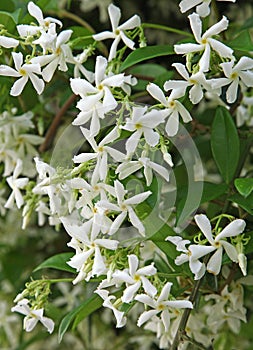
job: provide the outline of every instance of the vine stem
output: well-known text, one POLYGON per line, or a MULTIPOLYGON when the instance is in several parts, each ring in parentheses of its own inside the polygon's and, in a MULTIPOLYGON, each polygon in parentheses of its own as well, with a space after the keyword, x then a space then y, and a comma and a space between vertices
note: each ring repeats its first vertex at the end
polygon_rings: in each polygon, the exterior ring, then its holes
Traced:
POLYGON ((166 26, 158 24, 150 23, 143 23, 140 25, 144 28, 150 28, 162 30, 175 33, 180 35, 187 36, 193 38, 193 36, 192 34, 185 31, 179 30, 179 29, 166 26))
MULTIPOLYGON (((180 321, 179 326, 172 345, 171 344, 170 350, 177 350, 182 337, 183 337, 185 333, 185 329, 190 315, 192 309, 187 308, 187 309, 184 310, 182 317, 180 321)), ((196 281, 193 287, 189 300, 190 301, 194 304, 194 303, 196 300, 198 293, 200 287, 203 279, 203 276, 202 278, 196 281)))
POLYGON ((60 124, 62 117, 69 108, 73 103, 77 97, 77 95, 73 94, 72 94, 56 114, 53 121, 48 130, 46 134, 44 142, 40 145, 39 150, 41 153, 45 151, 49 148, 52 143, 59 125, 61 125, 60 124))

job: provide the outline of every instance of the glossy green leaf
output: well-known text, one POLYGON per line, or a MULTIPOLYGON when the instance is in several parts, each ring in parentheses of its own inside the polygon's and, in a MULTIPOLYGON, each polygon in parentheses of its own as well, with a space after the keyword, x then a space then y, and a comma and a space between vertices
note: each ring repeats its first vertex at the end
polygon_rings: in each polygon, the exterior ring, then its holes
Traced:
POLYGON ((0 23, 5 26, 8 30, 8 31, 12 32, 15 28, 18 23, 19 18, 21 9, 17 9, 15 12, 11 13, 3 11, 0 11, 0 23))
POLYGON ((35 268, 34 272, 39 270, 47 268, 51 268, 63 271, 71 272, 75 272, 75 269, 74 269, 67 264, 67 263, 74 254, 70 252, 66 252, 68 253, 63 253, 55 255, 49 258, 43 262, 38 266, 35 268))
POLYGON ((121 71, 123 71, 128 68, 134 65, 143 61, 157 57, 170 55, 175 53, 174 52, 173 47, 169 45, 157 45, 153 46, 150 46, 139 48, 130 53, 121 66, 121 71))
POLYGON ((66 332, 72 325, 74 322, 74 327, 82 320, 96 310, 102 306, 103 300, 104 299, 100 298, 97 294, 94 294, 93 296, 86 300, 80 305, 76 308, 67 314, 62 320, 60 324, 58 334, 58 338, 59 342, 61 342, 63 337, 66 332))
POLYGON ((245 197, 249 196, 250 194, 253 190, 253 178, 238 178, 237 180, 236 178, 234 183, 236 188, 241 195, 245 197))
POLYGON ((214 121, 212 125, 211 136, 211 147, 213 156, 221 175, 227 184, 232 180, 236 170, 240 154, 240 150, 239 139, 236 127, 233 120, 231 115, 228 110, 224 107, 219 106, 216 111, 214 121))
POLYGON ((253 45, 252 40, 250 34, 248 30, 244 30, 234 39, 228 43, 228 46, 235 50, 244 51, 248 52, 253 50, 253 45))
POLYGON ((253 193, 252 193, 246 198, 242 196, 241 195, 236 193, 228 198, 228 200, 235 203, 244 210, 250 214, 253 215, 253 193))

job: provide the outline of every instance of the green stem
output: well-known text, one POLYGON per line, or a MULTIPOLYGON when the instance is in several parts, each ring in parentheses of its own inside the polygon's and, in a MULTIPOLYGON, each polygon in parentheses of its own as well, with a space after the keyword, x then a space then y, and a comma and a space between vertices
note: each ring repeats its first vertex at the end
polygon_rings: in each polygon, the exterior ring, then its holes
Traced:
POLYGON ((185 31, 179 30, 179 29, 166 26, 158 24, 150 23, 142 23, 142 28, 151 28, 155 29, 162 30, 185 36, 193 38, 193 36, 192 34, 185 31))
MULTIPOLYGON (((171 350, 177 350, 179 345, 182 338, 185 334, 185 330, 191 311, 192 310, 188 308, 186 309, 185 309, 183 314, 176 334, 172 345, 170 349, 171 350)), ((198 292, 202 282, 203 278, 200 278, 202 279, 196 281, 195 283, 189 299, 194 305, 195 300, 196 302, 198 292)))

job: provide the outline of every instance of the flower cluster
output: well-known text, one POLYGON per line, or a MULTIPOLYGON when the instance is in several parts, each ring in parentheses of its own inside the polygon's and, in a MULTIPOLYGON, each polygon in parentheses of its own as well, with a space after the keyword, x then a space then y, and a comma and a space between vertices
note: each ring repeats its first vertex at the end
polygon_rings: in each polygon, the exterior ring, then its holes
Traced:
MULTIPOLYGON (((71 39, 74 29, 62 30, 63 24, 59 19, 44 16, 41 9, 31 1, 26 8, 37 23, 16 25, 19 37, 0 36, 0 45, 7 50, 14 48, 9 60, 0 65, 0 75, 17 78, 10 90, 10 96, 20 96, 29 80, 42 101, 56 75, 62 71, 77 102, 78 115, 71 113, 72 123, 80 132, 81 144, 71 155, 71 167, 61 167, 38 154, 36 147, 45 139, 29 132, 34 128, 31 111, 17 117, 15 110, 2 112, 0 120, 1 160, 4 165, 2 174, 11 192, 6 200, 0 200, 0 211, 3 215, 6 209, 23 208, 23 229, 36 214, 39 227, 47 224, 65 230, 70 238, 67 246, 75 252, 65 261, 74 274, 71 282, 77 288, 88 282, 99 282, 94 292, 102 299, 103 306, 111 310, 116 320, 116 327, 124 327, 133 308, 136 325, 156 334, 160 348, 175 347, 182 318, 185 322, 185 334, 201 344, 211 342, 215 332, 219 332, 225 321, 233 332, 238 332, 241 321, 246 321, 246 310, 243 305, 243 288, 239 285, 224 286, 218 294, 203 293, 206 304, 202 314, 187 312, 194 307, 197 284, 189 283, 193 273, 196 283, 210 273, 219 278, 224 260, 238 264, 243 275, 247 275, 247 259, 244 253, 246 221, 223 214, 210 221, 204 213, 195 215, 194 220, 201 232, 195 236, 192 244, 192 236, 169 234, 182 231, 177 225, 177 208, 173 208, 175 217, 163 220, 169 205, 167 200, 173 191, 172 172, 176 164, 182 166, 173 147, 180 140, 181 120, 189 125, 194 119, 195 108, 207 101, 226 107, 238 103, 237 118, 240 127, 245 122, 251 125, 252 97, 248 94, 253 85, 253 58, 245 56, 238 56, 232 48, 221 42, 219 36, 228 28, 229 22, 225 16, 205 30, 201 17, 208 16, 210 1, 182 1, 179 5, 182 13, 197 6, 196 11, 188 16, 195 41, 174 44, 175 57, 182 54, 186 58, 185 65, 181 58, 172 64, 178 79, 155 80, 145 85, 145 95, 153 104, 139 105, 132 93, 140 82, 129 69, 126 73, 122 68, 122 61, 128 51, 133 58, 138 38, 140 51, 145 41, 140 17, 136 14, 121 25, 121 10, 111 3, 107 8, 112 30, 90 35, 91 44, 80 47, 81 38, 71 39), (149 252, 147 247, 149 240, 155 243, 162 251, 149 252), (112 40, 107 58, 103 49, 103 40, 112 40), (203 336, 205 326, 213 332, 205 343, 203 336), (186 278, 184 286, 179 288, 181 275, 186 278), (224 217, 230 220, 227 226, 222 225, 224 217), (87 62, 94 58, 94 70, 87 62), (210 307, 220 312, 210 313, 210 307), (160 221, 152 222, 155 215, 160 221), (189 263, 189 269, 182 264, 189 263), (212 230, 212 220, 216 223, 212 230), (182 265, 182 274, 178 268, 182 265)), ((17 305, 11 309, 24 315, 24 329, 29 332, 40 322, 52 333, 55 322, 43 315, 49 291, 37 289, 36 293, 28 288, 16 298, 17 305)), ((52 283, 43 281, 42 286, 52 283)), ((186 152, 192 152, 188 146, 186 152)))

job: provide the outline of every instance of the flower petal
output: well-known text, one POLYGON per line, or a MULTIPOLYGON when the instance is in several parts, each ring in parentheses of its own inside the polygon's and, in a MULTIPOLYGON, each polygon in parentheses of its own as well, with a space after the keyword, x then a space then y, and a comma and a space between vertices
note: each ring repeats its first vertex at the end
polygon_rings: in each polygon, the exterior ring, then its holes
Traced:
POLYGON ((202 232, 208 240, 211 243, 209 244, 214 244, 214 240, 213 238, 211 225, 209 220, 206 215, 202 214, 200 214, 194 216, 195 221, 202 232))

